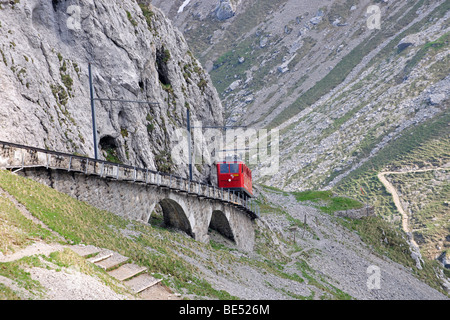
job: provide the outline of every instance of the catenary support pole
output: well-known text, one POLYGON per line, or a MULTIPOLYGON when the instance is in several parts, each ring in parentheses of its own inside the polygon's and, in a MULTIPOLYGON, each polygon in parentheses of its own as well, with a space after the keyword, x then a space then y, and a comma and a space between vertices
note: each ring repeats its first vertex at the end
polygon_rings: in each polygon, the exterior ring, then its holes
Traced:
POLYGON ((191 182, 193 178, 192 175, 192 161, 191 142, 191 134, 190 115, 190 111, 191 110, 187 109, 187 124, 188 140, 188 144, 189 162, 189 179, 191 182))
POLYGON ((89 71, 89 75, 90 95, 91 103, 92 123, 93 136, 94 152, 94 157, 97 161, 98 159, 98 154, 97 137, 96 120, 95 109, 94 90, 93 86, 92 77, 91 63, 88 64, 89 71))

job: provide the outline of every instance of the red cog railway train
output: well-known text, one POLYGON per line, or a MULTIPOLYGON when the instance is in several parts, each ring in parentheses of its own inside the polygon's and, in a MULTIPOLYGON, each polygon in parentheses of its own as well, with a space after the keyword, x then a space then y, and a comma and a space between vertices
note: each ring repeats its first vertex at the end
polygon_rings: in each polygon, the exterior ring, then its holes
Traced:
POLYGON ((245 163, 239 157, 235 156, 227 156, 224 161, 218 161, 216 165, 217 165, 217 169, 218 187, 227 190, 233 191, 237 193, 242 194, 245 198, 249 197, 253 197, 252 182, 252 173, 245 163))

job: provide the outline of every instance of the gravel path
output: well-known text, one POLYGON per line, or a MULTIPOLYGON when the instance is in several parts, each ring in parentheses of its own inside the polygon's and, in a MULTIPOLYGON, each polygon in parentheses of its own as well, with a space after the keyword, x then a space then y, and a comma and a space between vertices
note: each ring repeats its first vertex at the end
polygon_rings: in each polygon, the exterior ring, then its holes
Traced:
MULTIPOLYGON (((407 214, 404 210, 400 200, 400 198, 395 187, 386 179, 385 175, 396 174, 414 173, 423 172, 433 171, 440 170, 444 170, 447 168, 430 168, 428 169, 421 169, 396 172, 389 171, 387 172, 380 172, 377 176, 380 181, 385 187, 390 194, 392 195, 395 206, 402 216, 402 226, 403 230, 408 233, 412 232, 409 226, 409 218, 407 214)), ((418 244, 416 243, 412 237, 411 237, 410 241, 415 247, 419 248, 418 244)))

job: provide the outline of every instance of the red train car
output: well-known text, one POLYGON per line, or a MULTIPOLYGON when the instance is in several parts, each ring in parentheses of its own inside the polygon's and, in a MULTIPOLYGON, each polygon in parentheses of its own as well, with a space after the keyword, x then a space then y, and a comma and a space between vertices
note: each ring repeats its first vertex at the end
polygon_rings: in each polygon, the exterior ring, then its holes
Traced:
POLYGON ((252 175, 251 171, 243 161, 235 157, 231 158, 227 156, 226 160, 217 162, 217 167, 218 187, 228 190, 233 191, 244 194, 244 196, 249 197, 253 197, 252 184, 252 175))

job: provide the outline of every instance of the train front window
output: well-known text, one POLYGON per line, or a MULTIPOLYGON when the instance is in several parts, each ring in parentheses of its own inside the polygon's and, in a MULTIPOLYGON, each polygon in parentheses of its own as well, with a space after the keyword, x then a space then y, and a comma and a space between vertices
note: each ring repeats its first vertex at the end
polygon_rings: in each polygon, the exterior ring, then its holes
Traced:
POLYGON ((239 173, 239 164, 230 164, 230 172, 233 173, 239 173))
POLYGON ((225 163, 224 164, 220 164, 220 173, 229 173, 229 165, 225 163))

